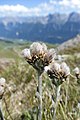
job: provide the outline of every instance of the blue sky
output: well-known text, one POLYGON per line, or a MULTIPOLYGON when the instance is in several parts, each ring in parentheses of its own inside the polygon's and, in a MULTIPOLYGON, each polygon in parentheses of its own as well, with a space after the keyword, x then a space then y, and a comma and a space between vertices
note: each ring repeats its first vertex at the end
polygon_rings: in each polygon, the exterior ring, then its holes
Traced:
POLYGON ((59 13, 65 13, 76 12, 80 12, 80 0, 0 0, 0 16, 39 16, 46 15, 52 13, 58 12, 59 13))
POLYGON ((29 7, 34 7, 40 4, 41 3, 50 1, 48 0, 0 0, 0 5, 6 5, 4 4, 13 5, 19 4, 29 7))
POLYGON ((0 0, 0 5, 6 5, 4 4, 13 5, 19 4, 29 7, 34 7, 42 3, 49 2, 51 0, 0 0))

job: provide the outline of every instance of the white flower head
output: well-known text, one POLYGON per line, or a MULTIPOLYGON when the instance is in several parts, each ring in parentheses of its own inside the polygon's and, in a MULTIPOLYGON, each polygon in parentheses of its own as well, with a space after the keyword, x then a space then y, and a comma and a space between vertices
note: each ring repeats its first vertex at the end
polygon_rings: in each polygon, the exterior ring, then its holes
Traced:
POLYGON ((67 66, 64 71, 65 75, 66 76, 70 75, 70 68, 67 66))
POLYGON ((31 43, 30 50, 32 57, 34 55, 38 55, 43 53, 43 49, 42 45, 38 42, 34 42, 32 45, 31 43))
POLYGON ((55 71, 60 72, 61 71, 60 66, 58 63, 54 62, 54 64, 53 62, 51 67, 52 71, 55 71))
POLYGON ((3 95, 6 82, 7 81, 3 78, 0 78, 0 96, 2 96, 3 95))
POLYGON ((25 48, 27 49, 22 50, 22 54, 24 58, 31 59, 30 49, 25 48))
POLYGON ((79 68, 77 67, 73 70, 75 74, 79 74, 80 72, 79 68))
POLYGON ((64 76, 66 76, 70 75, 70 69, 65 62, 63 62, 60 67, 61 67, 62 72, 66 75, 64 76))
POLYGON ((45 54, 46 51, 47 53, 47 48, 46 44, 42 43, 42 48, 45 54))
POLYGON ((65 69, 67 66, 68 65, 64 62, 62 62, 61 65, 61 69, 65 69))

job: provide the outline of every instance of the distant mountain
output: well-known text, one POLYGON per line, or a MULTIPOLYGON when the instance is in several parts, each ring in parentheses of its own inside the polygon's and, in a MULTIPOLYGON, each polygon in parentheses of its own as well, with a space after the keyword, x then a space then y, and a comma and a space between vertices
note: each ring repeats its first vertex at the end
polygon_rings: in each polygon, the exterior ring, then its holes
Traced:
POLYGON ((38 40, 47 42, 52 43, 61 43, 71 38, 76 36, 76 35, 80 33, 80 14, 78 13, 74 13, 74 12, 70 14, 69 15, 56 13, 54 14, 49 14, 48 16, 32 17, 13 17, 15 18, 10 17, 6 17, 0 18, 0 37, 6 38, 17 39, 22 39, 27 40, 36 41, 38 40))

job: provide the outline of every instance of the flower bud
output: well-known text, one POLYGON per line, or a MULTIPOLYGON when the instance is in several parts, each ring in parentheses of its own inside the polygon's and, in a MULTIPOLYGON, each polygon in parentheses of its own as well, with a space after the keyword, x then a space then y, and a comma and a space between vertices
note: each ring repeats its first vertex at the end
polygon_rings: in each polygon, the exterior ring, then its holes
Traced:
POLYGON ((69 74, 70 76, 70 69, 65 62, 63 62, 60 67, 61 67, 62 72, 65 76, 66 78, 69 74))
POLYGON ((6 80, 4 78, 0 78, 0 86, 5 86, 5 84, 6 80))
POLYGON ((55 49, 51 48, 53 49, 49 49, 48 53, 49 57, 52 56, 50 57, 55 58, 56 54, 55 49))
POLYGON ((22 50, 22 54, 24 58, 31 59, 30 49, 25 48, 27 49, 22 50))
POLYGON ((1 99, 4 92, 5 85, 6 81, 4 78, 0 78, 0 99, 1 99))
POLYGON ((46 73, 49 69, 50 71, 50 66, 46 66, 45 65, 44 70, 46 73))
POLYGON ((54 71, 60 72, 61 71, 60 66, 58 63, 54 62, 53 64, 52 62, 51 70, 54 71))
POLYGON ((65 69, 67 66, 68 65, 64 62, 62 62, 61 65, 61 69, 65 69))
POLYGON ((70 68, 67 66, 64 71, 65 75, 66 76, 70 75, 70 68))
POLYGON ((48 61, 49 63, 53 61, 56 55, 56 53, 54 49, 49 49, 45 55, 45 61, 48 61))
POLYGON ((34 42, 30 47, 31 56, 38 55, 43 53, 43 48, 41 44, 37 42, 34 42))
POLYGON ((42 48, 45 54, 46 51, 47 53, 47 48, 46 44, 42 43, 42 48))
POLYGON ((75 74, 79 74, 80 72, 79 68, 77 67, 73 70, 75 74))

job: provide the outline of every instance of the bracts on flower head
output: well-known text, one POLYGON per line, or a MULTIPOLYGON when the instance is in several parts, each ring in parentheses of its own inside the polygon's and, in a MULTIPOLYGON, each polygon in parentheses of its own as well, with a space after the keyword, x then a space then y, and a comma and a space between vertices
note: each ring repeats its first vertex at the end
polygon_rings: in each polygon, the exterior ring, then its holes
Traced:
POLYGON ((36 70, 41 72, 42 71, 43 72, 44 71, 44 67, 49 65, 49 63, 51 63, 55 57, 55 50, 54 49, 50 49, 48 50, 46 45, 44 43, 34 42, 35 43, 31 44, 30 49, 24 49, 22 52, 23 57, 24 57, 29 64, 33 66, 36 70))
POLYGON ((52 62, 52 60, 53 62, 56 56, 56 53, 54 49, 53 48, 48 50, 47 51, 45 54, 44 59, 45 63, 49 63, 48 64, 52 62))
POLYGON ((61 70, 64 78, 67 78, 70 74, 70 69, 66 63, 64 62, 62 62, 61 66, 61 70))
POLYGON ((66 79, 70 74, 70 69, 67 65, 66 63, 62 63, 61 65, 57 63, 55 61, 53 62, 48 66, 50 67, 45 67, 45 70, 50 78, 52 79, 53 83, 53 84, 57 85, 58 83, 58 85, 63 83, 64 79, 65 81, 66 79))
POLYGON ((22 54, 24 58, 29 59, 31 59, 30 49, 27 48, 21 51, 23 52, 20 54, 22 54))
POLYGON ((35 56, 39 56, 44 54, 45 52, 46 50, 47 52, 47 46, 43 43, 44 44, 40 44, 39 42, 33 42, 35 43, 31 44, 30 48, 30 52, 32 57, 35 56))
POLYGON ((0 78, 0 99, 2 99, 4 93, 6 82, 7 81, 3 78, 0 78))

